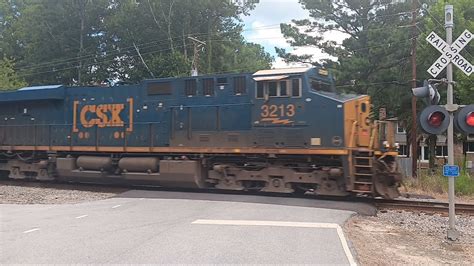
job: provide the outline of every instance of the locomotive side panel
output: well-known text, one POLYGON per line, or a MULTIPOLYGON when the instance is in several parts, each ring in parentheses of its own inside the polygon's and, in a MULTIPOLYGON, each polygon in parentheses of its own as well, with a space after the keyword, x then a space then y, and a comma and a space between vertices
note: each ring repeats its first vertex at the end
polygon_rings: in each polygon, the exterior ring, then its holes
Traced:
POLYGON ((64 88, 56 86, 48 87, 44 86, 37 89, 27 88, 19 91, 2 93, 2 97, 0 97, 0 145, 9 146, 24 146, 49 145, 50 141, 50 136, 54 136, 54 140, 58 142, 67 142, 67 128, 62 126, 67 115, 64 112, 64 88))
POLYGON ((2 95, 3 102, 0 106, 0 117, 8 118, 0 125, 0 171, 6 171, 11 178, 62 179, 78 181, 125 182, 170 186, 293 193, 298 190, 327 195, 346 195, 350 193, 380 194, 389 197, 397 193, 392 171, 382 167, 391 164, 392 155, 368 149, 370 122, 359 112, 361 96, 336 94, 331 86, 332 78, 323 71, 315 69, 262 70, 253 74, 239 74, 146 80, 140 84, 112 87, 57 87, 42 93, 21 91, 2 95), (376 164, 379 157, 385 160, 383 164, 376 164), (18 111, 27 106, 26 115, 18 111))

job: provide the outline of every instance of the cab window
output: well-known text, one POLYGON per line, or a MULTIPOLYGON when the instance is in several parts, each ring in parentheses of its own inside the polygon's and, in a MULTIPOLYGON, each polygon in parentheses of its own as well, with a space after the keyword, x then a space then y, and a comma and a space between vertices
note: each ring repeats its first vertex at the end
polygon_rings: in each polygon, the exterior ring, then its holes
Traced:
POLYGON ((279 84, 279 96, 288 96, 287 87, 287 82, 285 79, 284 81, 280 81, 279 84))
POLYGON ((264 82, 260 81, 258 81, 257 84, 257 91, 256 98, 264 98, 264 82))
POLYGON ((274 97, 278 96, 277 91, 277 82, 268 82, 268 89, 269 95, 270 97, 274 97))
POLYGON ((292 79, 290 80, 268 81, 257 81, 256 94, 256 98, 275 97, 301 97, 301 92, 300 79, 292 79))
POLYGON ((301 96, 300 79, 292 79, 292 83, 291 94, 292 97, 301 97, 301 96))
POLYGON ((320 80, 312 79, 311 80, 311 86, 312 90, 317 91, 322 91, 331 92, 333 91, 331 85, 320 80))

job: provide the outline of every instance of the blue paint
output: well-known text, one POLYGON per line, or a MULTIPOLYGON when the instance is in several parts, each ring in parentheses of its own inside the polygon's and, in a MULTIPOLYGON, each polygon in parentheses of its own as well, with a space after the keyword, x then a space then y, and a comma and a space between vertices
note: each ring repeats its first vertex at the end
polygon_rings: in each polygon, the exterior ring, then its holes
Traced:
POLYGON ((454 165, 443 165, 443 175, 446 177, 458 177, 460 172, 459 167, 460 166, 454 165))
MULTIPOLYGON (((206 76, 144 80, 139 84, 108 87, 85 87, 45 86, 9 92, 0 93, 0 145, 77 146, 104 146, 165 147, 169 146, 192 147, 226 147, 311 148, 311 138, 320 138, 322 144, 314 148, 340 148, 345 146, 345 142, 335 145, 332 140, 335 135, 344 140, 344 102, 358 98, 361 95, 344 95, 329 91, 316 91, 311 88, 311 79, 333 86, 334 82, 331 75, 325 76, 320 74, 316 68, 311 68, 303 72, 285 74, 290 79, 300 79, 301 92, 299 96, 257 98, 257 84, 252 73, 207 75, 206 76), (91 121, 99 117, 95 111, 80 112, 87 106, 124 104, 119 115, 124 124, 119 126, 107 126, 96 124, 89 126, 80 123, 81 119, 91 121), (274 113, 278 116, 278 123, 262 120, 262 109, 264 105, 277 107, 274 113), (197 94, 190 97, 185 93, 186 81, 196 79, 197 94), (213 81, 213 93, 209 97, 204 94, 205 81, 213 81), (169 86, 167 93, 160 93, 155 90, 160 84, 169 86), (237 84, 245 84, 245 91, 236 92, 237 84), (133 131, 127 131, 133 116, 133 131), (133 104, 127 102, 132 98, 133 104)), ((112 116, 109 109, 107 121, 110 121, 112 116)))

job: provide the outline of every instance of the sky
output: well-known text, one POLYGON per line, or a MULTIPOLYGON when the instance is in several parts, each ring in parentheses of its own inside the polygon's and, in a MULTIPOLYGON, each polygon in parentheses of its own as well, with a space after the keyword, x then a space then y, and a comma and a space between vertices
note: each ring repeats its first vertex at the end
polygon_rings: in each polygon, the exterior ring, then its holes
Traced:
MULTIPOLYGON (((255 9, 251 11, 249 16, 242 17, 243 21, 245 25, 243 34, 247 41, 257 43, 263 46, 266 52, 270 53, 276 59, 272 66, 275 68, 289 67, 281 58, 277 56, 274 47, 285 48, 286 50, 296 54, 313 54, 314 59, 328 58, 328 55, 323 54, 320 50, 313 47, 305 47, 294 49, 287 43, 280 31, 279 23, 289 23, 293 19, 302 19, 309 18, 309 12, 303 9, 297 0, 260 0, 255 9)), ((345 37, 339 33, 331 34, 331 39, 341 42, 345 37)), ((300 65, 302 64, 292 64, 292 66, 300 65)))

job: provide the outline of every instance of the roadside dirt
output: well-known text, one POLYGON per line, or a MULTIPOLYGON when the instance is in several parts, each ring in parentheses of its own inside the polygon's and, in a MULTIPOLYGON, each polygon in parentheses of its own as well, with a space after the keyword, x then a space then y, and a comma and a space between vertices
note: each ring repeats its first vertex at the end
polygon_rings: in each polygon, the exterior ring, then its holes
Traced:
POLYGON ((30 181, 18 181, 0 180, 0 204, 57 204, 74 203, 98 200, 112 197, 127 190, 128 189, 122 188, 91 185, 71 184, 47 183, 32 182, 30 181))
POLYGON ((344 229, 354 248, 360 265, 442 265, 446 264, 465 265, 474 265, 474 217, 457 217, 457 228, 461 233, 460 239, 453 242, 446 239, 447 218, 437 215, 427 215, 408 212, 391 212, 380 213, 375 217, 355 216, 347 222, 344 229))

